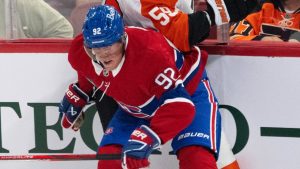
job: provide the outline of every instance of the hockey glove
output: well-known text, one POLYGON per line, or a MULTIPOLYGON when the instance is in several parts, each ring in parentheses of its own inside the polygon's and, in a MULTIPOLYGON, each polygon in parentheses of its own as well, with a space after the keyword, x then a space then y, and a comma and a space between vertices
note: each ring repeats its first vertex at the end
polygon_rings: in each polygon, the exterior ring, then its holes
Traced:
POLYGON ((63 99, 60 104, 59 108, 60 116, 62 116, 62 119, 61 124, 64 128, 68 128, 72 127, 73 130, 77 131, 80 127, 82 125, 84 116, 83 115, 82 111, 83 107, 87 104, 89 100, 89 96, 79 88, 77 84, 76 83, 70 85, 63 99))
POLYGON ((212 24, 220 25, 225 24, 231 22, 236 22, 241 20, 245 18, 258 4, 257 0, 207 0, 208 5, 207 6, 207 13, 209 14, 210 18, 212 24))
POLYGON ((157 134, 148 127, 144 125, 142 125, 142 126, 134 130, 130 137, 127 144, 123 147, 122 160, 122 167, 125 169, 137 169, 141 168, 148 167, 150 163, 149 164, 148 158, 152 151, 159 148, 159 147, 161 143, 160 139, 157 134))

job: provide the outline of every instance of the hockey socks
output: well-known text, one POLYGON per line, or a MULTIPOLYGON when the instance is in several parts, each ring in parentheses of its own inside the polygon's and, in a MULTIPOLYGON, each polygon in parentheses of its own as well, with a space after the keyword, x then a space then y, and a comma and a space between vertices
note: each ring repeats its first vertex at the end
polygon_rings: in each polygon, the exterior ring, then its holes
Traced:
POLYGON ((188 146, 179 150, 177 157, 179 161, 179 165, 180 169, 217 169, 216 162, 214 155, 212 152, 205 148, 200 146, 188 146))
MULTIPOLYGON (((117 160, 99 160, 98 163, 98 169, 122 169, 121 163, 121 159, 117 160)), ((122 147, 119 145, 106 145, 108 146, 101 147, 98 149, 98 153, 99 155, 104 154, 121 154, 122 152, 122 147)))

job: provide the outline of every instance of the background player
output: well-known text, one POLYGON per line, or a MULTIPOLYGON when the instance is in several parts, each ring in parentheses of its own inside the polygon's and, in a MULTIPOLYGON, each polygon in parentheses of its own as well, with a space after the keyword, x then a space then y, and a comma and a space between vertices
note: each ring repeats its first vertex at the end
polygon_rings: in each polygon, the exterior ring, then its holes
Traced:
POLYGON ((236 22, 246 17, 258 4, 256 0, 207 0, 207 11, 197 11, 193 12, 192 5, 190 0, 157 0, 153 1, 145 0, 133 0, 129 1, 117 0, 103 0, 102 3, 114 6, 123 16, 125 24, 131 26, 140 26, 146 28, 153 28, 160 31, 165 36, 181 51, 185 52, 190 50, 190 47, 197 44, 209 36, 210 27, 216 24, 219 25, 225 24, 231 22, 236 22))
POLYGON ((285 41, 300 42, 300 0, 266 0, 252 13, 248 15, 245 19, 233 25, 231 29, 230 38, 232 40, 245 40, 268 41, 285 41))

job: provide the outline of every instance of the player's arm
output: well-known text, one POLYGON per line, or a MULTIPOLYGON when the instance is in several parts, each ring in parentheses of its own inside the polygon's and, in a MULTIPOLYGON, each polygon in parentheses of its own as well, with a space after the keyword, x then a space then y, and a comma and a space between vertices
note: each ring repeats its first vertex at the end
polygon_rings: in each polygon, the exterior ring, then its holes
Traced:
POLYGON ((62 117, 61 122, 62 127, 67 128, 71 128, 76 131, 80 128, 83 122, 84 115, 83 112, 83 108, 87 105, 90 100, 90 98, 89 94, 84 92, 80 87, 78 83, 73 83, 71 84, 70 84, 59 106, 60 117, 61 116, 62 117))
MULTIPOLYGON (((86 54, 83 48, 82 36, 80 35, 75 38, 72 42, 68 55, 68 59, 71 65, 77 72, 78 77, 76 82, 69 85, 59 106, 59 110, 62 121, 61 122, 62 127, 67 128, 71 128, 76 131, 79 129, 83 122, 83 108, 90 102, 93 89, 93 84, 91 84, 85 76, 80 73, 82 68, 81 64, 82 60, 81 56, 86 54)), ((86 59, 90 60, 89 58, 86 59)))
POLYGON ((195 108, 193 103, 189 95, 181 83, 178 86, 164 93, 160 98, 160 102, 162 103, 155 113, 155 116, 151 119, 150 126, 158 135, 160 138, 163 145, 165 143, 177 135, 178 133, 189 125, 194 117, 195 113, 195 108))
POLYGON ((71 128, 75 131, 79 130, 84 121, 84 107, 88 105, 90 103, 93 90, 93 86, 86 78, 79 74, 78 75, 78 81, 69 85, 65 93, 63 98, 60 103, 59 108, 60 116, 62 117, 61 120, 61 124, 63 128, 71 128))
POLYGON ((151 63, 157 63, 156 68, 151 69, 153 80, 149 81, 149 86, 148 91, 159 99, 159 105, 151 117, 149 126, 140 126, 132 133, 128 142, 123 149, 123 164, 135 168, 141 168, 149 165, 148 158, 152 151, 160 147, 160 145, 175 137, 178 133, 189 125, 193 120, 195 113, 195 108, 190 96, 183 86, 178 69, 176 68, 174 60, 170 59, 174 55, 173 50, 165 50, 162 47, 160 52, 162 56, 152 57, 151 63))
POLYGON ((81 89, 82 90, 87 93, 90 93, 93 89, 93 84, 81 73, 79 72, 83 72, 86 68, 87 70, 87 64, 85 68, 85 63, 87 63, 89 64, 93 58, 94 57, 88 55, 91 54, 92 56, 92 53, 89 53, 84 47, 83 40, 83 36, 84 35, 80 34, 73 39, 69 49, 68 56, 68 60, 73 69, 77 72, 77 75, 78 83, 81 89))
POLYGON ((190 46, 195 45, 198 43, 199 43, 207 38, 209 34, 211 25, 211 21, 210 21, 207 13, 203 11, 199 11, 188 15, 189 34, 188 39, 189 37, 189 42, 190 46))
POLYGON ((156 28, 166 36, 179 50, 184 51, 189 51, 190 47, 202 41, 208 37, 211 25, 221 25, 226 23, 238 21, 243 19, 248 13, 252 11, 257 4, 257 0, 223 0, 219 1, 211 0, 208 1, 208 7, 206 11, 198 11, 194 13, 188 14, 183 12, 179 9, 176 8, 176 4, 177 0, 172 0, 164 3, 157 1, 150 3, 142 3, 141 11, 142 15, 152 20, 152 21, 156 28))
MULTIPOLYGON (((123 147, 123 158, 122 162, 123 166, 130 168, 143 168, 149 166, 148 158, 152 151, 159 148, 161 144, 163 144, 177 135, 177 134, 191 123, 194 117, 195 113, 195 109, 194 105, 190 99, 190 97, 183 87, 182 83, 179 82, 178 86, 172 89, 167 90, 160 98, 161 105, 159 107, 155 112, 152 118, 150 123, 150 127, 143 125, 135 129, 131 135, 129 140, 127 144, 123 147)), ((162 81, 157 82, 164 87, 168 87, 170 83, 169 79, 164 80, 165 76, 162 74, 162 81)))

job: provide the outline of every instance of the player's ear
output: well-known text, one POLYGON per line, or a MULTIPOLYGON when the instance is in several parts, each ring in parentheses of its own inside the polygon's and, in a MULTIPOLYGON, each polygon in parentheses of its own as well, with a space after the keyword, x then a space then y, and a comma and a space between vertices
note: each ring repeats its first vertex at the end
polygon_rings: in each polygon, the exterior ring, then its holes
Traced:
POLYGON ((127 35, 125 31, 124 35, 122 35, 121 40, 121 42, 125 44, 127 39, 127 35))

